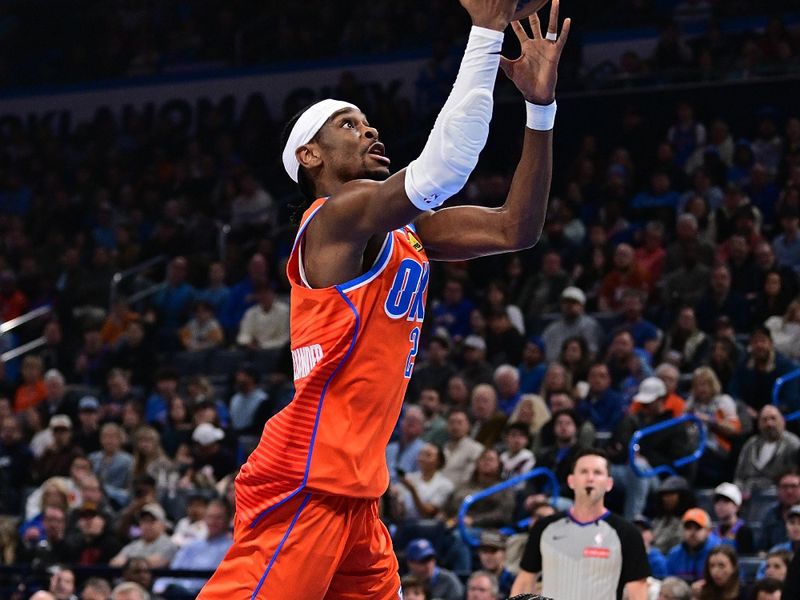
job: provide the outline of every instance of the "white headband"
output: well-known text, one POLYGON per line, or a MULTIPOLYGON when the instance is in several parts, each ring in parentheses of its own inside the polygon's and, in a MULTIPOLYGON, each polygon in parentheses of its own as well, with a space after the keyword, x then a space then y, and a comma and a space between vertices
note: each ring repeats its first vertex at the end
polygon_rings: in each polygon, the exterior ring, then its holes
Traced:
POLYGON ((282 153, 282 159, 285 170, 293 181, 298 182, 299 163, 296 157, 296 150, 313 139, 320 129, 333 114, 343 109, 349 108, 359 110, 356 106, 350 103, 332 99, 325 99, 309 107, 298 119, 292 129, 282 153))

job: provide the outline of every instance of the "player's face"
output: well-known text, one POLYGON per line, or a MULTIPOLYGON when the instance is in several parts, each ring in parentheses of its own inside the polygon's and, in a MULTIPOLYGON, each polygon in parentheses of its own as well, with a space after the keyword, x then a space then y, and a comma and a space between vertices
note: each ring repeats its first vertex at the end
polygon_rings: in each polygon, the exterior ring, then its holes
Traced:
POLYGON ((386 156, 383 144, 378 141, 379 137, 378 131, 370 126, 364 114, 357 110, 349 109, 338 113, 329 120, 320 132, 319 145, 324 166, 336 175, 342 182, 357 179, 385 180, 390 174, 389 168, 390 160, 386 156))
POLYGON ((576 463, 574 470, 568 477, 568 485, 575 493, 576 500, 582 500, 592 502, 602 501, 603 497, 613 487, 613 481, 610 476, 607 460, 600 456, 587 455, 580 458, 576 463))

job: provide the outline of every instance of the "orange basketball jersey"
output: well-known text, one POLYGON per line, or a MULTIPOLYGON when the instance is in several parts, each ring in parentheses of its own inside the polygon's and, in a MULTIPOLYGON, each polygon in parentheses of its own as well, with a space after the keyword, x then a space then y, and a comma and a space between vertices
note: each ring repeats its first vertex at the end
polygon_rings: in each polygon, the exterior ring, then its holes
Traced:
POLYGON ((302 258, 303 236, 307 226, 327 199, 317 199, 305 213, 286 268, 291 287, 291 344, 296 394, 290 404, 266 423, 259 444, 242 468, 236 480, 237 516, 253 526, 270 510, 302 490, 360 498, 377 498, 383 494, 390 482, 385 460, 385 449, 398 418, 419 345, 429 274, 429 261, 411 225, 388 233, 373 266, 366 273, 344 284, 313 290, 304 281, 302 258))

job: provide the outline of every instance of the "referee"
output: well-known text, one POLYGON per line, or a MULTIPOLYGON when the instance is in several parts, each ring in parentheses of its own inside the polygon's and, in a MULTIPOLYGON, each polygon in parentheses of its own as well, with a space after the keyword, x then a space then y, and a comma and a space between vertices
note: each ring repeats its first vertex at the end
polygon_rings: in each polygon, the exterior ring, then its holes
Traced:
POLYGON ((625 589, 628 600, 647 600, 647 578, 650 574, 649 562, 641 535, 635 526, 607 510, 604 505, 604 496, 614 486, 605 452, 594 449, 586 449, 577 453, 572 469, 567 481, 575 496, 574 506, 569 510, 545 518, 536 523, 532 529, 520 564, 521 568, 512 588, 512 595, 533 592, 540 572, 543 579, 541 594, 563 600, 621 600, 625 589))

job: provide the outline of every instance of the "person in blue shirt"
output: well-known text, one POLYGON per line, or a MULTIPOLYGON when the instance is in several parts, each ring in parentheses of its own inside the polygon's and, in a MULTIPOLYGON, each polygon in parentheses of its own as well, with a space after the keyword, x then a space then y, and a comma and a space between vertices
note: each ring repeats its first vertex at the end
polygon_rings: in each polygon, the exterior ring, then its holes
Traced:
POLYGON ((664 579, 668 574, 666 557, 659 549, 653 546, 654 535, 652 521, 645 516, 640 514, 633 519, 634 524, 637 525, 642 535, 647 553, 651 571, 653 577, 657 579, 664 579))
MULTIPOLYGON (((800 504, 796 504, 790 508, 785 517, 785 522, 787 541, 777 544, 770 548, 769 553, 771 554, 776 552, 785 551, 793 554, 800 551, 800 504)), ((767 562, 765 559, 758 568, 757 579, 761 579, 766 576, 767 562)))
POLYGON ((453 341, 459 341, 465 338, 471 331, 470 316, 475 306, 470 300, 464 297, 463 283, 455 279, 449 279, 445 284, 441 302, 435 303, 433 307, 434 327, 444 327, 453 341))
POLYGON ((608 440, 624 415, 623 396, 611 388, 611 377, 608 366, 604 363, 600 362, 591 365, 588 376, 589 392, 577 407, 578 414, 584 419, 588 419, 594 425, 599 440, 608 440))
MULTIPOLYGON (((209 505, 204 519, 208 529, 207 538, 190 543, 179 550, 170 563, 170 569, 177 570, 189 570, 212 571, 217 568, 230 547, 232 542, 232 536, 229 530, 229 524, 232 510, 224 500, 213 500, 209 505)), ((157 579, 153 587, 153 591, 158 594, 167 592, 170 598, 194 598, 204 585, 206 580, 202 578, 176 578, 165 577, 157 579)))
POLYGON ((522 360, 518 367, 520 378, 520 394, 538 394, 542 384, 547 367, 545 356, 546 351, 544 342, 541 337, 535 336, 530 336, 524 346, 522 360))
POLYGON ((667 556, 667 566, 668 574, 678 577, 688 582, 693 582, 703 578, 705 562, 712 549, 721 544, 721 539, 711 532, 711 519, 707 512, 699 508, 691 508, 682 516, 682 542, 671 549, 667 556))

